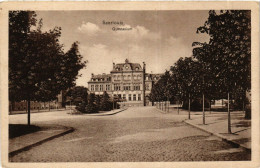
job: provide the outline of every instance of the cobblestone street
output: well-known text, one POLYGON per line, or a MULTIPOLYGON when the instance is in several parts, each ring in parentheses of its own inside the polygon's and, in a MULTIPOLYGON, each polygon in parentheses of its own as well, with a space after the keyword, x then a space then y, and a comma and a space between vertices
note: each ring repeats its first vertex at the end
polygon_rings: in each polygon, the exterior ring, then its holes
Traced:
MULTIPOLYGON (((203 161, 250 160, 251 153, 241 148, 235 148, 231 145, 222 141, 218 138, 186 124, 182 121, 188 117, 185 115, 167 114, 163 114, 158 110, 153 107, 133 107, 115 115, 103 116, 69 115, 61 111, 59 112, 32 114, 32 124, 56 124, 64 126, 72 127, 76 130, 71 133, 55 139, 18 154, 9 159, 13 162, 111 162, 125 162, 138 161, 142 162, 157 161, 203 161)), ((10 123, 26 124, 26 114, 10 116, 10 123)))

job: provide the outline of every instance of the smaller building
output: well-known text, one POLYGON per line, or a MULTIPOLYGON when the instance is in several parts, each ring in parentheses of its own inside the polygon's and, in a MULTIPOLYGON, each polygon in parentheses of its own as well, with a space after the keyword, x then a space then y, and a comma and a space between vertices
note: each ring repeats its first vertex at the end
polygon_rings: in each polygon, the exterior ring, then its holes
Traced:
MULTIPOLYGON (((52 101, 46 102, 34 101, 30 101, 30 109, 32 110, 36 110, 53 109, 58 109, 63 108, 64 104, 63 96, 63 92, 61 92, 57 97, 57 99, 52 101)), ((27 101, 23 100, 18 102, 13 102, 9 101, 9 111, 26 111, 27 109, 27 101)))

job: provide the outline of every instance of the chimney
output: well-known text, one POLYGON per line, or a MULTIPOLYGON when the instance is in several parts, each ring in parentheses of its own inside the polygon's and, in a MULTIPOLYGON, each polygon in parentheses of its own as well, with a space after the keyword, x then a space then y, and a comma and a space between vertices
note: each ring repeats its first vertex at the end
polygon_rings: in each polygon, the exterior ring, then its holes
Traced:
POLYGON ((143 68, 145 74, 146 66, 145 62, 144 61, 143 64, 143 68))
POLYGON ((94 76, 94 74, 92 72, 91 75, 92 79, 94 76))
POLYGON ((115 63, 113 61, 113 69, 115 69, 115 63))

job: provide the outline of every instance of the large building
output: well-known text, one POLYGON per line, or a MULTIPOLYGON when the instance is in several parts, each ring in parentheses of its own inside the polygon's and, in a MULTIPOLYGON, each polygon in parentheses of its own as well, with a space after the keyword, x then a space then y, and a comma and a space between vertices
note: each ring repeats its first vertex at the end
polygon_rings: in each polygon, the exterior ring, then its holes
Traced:
POLYGON ((161 74, 152 74, 146 73, 146 66, 143 62, 143 67, 138 63, 131 63, 126 58, 125 63, 121 63, 117 64, 113 63, 113 68, 110 74, 102 74, 96 75, 92 74, 90 81, 88 82, 88 86, 90 93, 94 93, 97 95, 102 95, 105 90, 111 97, 118 97, 122 99, 126 105, 150 105, 149 101, 148 96, 151 91, 152 87, 155 82, 159 80, 161 74))

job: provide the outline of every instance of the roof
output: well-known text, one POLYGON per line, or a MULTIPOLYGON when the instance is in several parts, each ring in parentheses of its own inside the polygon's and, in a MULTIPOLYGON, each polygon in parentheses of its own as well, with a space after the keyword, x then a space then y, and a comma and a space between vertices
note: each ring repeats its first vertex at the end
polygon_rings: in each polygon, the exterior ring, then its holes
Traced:
POLYGON ((104 78, 111 77, 111 74, 107 74, 103 73, 104 74, 98 74, 96 75, 92 74, 91 78, 94 78, 99 79, 104 78))
POLYGON ((110 72, 115 72, 130 71, 143 71, 143 70, 140 64, 138 63, 130 63, 127 58, 125 61, 125 63, 114 64, 113 66, 113 70, 110 72))
POLYGON ((89 82, 88 83, 104 82, 110 82, 111 81, 111 74, 107 74, 103 73, 104 74, 100 74, 94 75, 92 72, 91 77, 91 78, 89 82), (110 79, 108 79, 109 77, 110 79))

